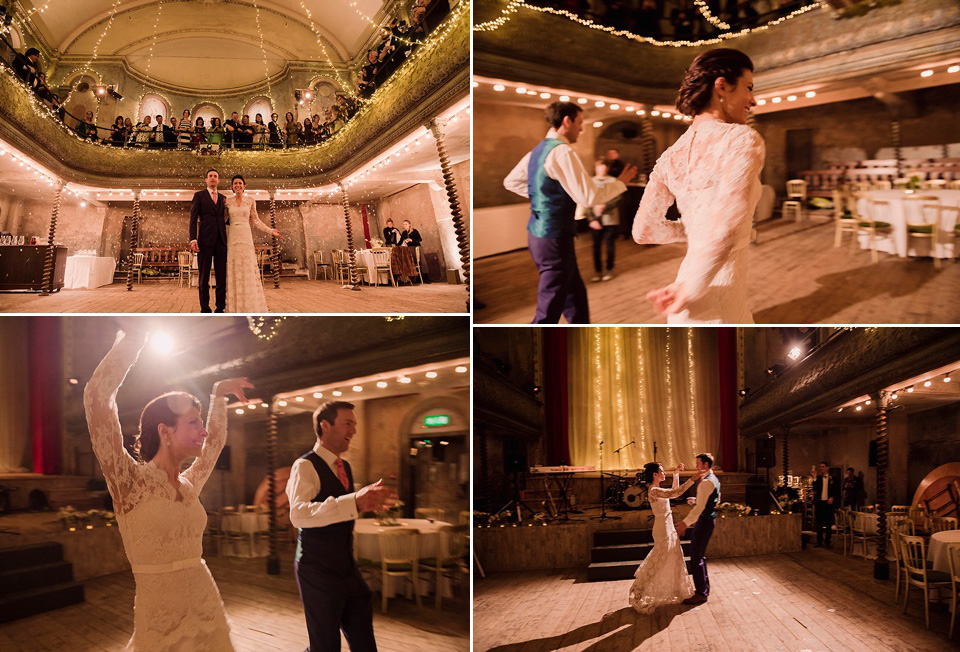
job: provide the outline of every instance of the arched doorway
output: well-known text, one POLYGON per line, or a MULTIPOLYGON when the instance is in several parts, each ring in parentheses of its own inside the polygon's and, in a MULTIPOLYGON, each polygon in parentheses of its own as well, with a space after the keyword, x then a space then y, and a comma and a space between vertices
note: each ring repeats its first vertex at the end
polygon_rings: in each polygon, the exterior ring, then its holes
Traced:
POLYGON ((462 397, 446 395, 431 398, 412 408, 402 425, 400 436, 405 440, 401 443, 406 450, 399 489, 405 517, 413 517, 416 507, 442 508, 446 521, 457 523, 459 512, 469 510, 469 423, 465 415, 467 407, 462 397))

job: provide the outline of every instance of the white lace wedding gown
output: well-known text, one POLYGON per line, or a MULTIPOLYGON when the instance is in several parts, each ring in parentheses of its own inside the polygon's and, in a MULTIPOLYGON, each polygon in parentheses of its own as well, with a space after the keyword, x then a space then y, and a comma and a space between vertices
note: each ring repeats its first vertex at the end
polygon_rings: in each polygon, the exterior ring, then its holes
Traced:
POLYGON ((227 271, 226 312, 250 314, 255 313, 263 313, 268 311, 258 265, 251 227, 253 226, 269 234, 273 231, 259 219, 254 200, 244 195, 243 201, 238 205, 234 196, 225 202, 229 213, 227 271))
POLYGON ((211 396, 207 438, 200 455, 187 470, 179 475, 179 491, 171 484, 165 471, 152 463, 140 464, 125 451, 117 411, 116 396, 120 385, 139 355, 139 345, 125 337, 118 341, 97 368, 84 390, 84 403, 94 451, 100 463, 111 495, 126 554, 131 564, 136 584, 134 611, 134 633, 127 650, 184 652, 233 650, 228 622, 218 589, 202 557, 202 536, 206 523, 206 513, 198 497, 214 466, 226 439, 226 399, 211 396))
POLYGON ((651 614, 658 607, 679 602, 694 595, 695 588, 684 561, 678 534, 673 522, 669 499, 682 495, 696 481, 696 475, 678 487, 679 477, 675 475, 672 488, 668 490, 657 487, 650 487, 648 496, 655 518, 653 530, 654 546, 637 569, 634 581, 630 589, 629 604, 640 613, 651 614))
POLYGON ((746 125, 725 123, 717 119, 705 119, 691 127, 659 158, 647 184, 633 226, 633 239, 640 244, 660 244, 687 241, 688 247, 675 281, 682 284, 691 298, 687 309, 668 317, 668 323, 754 323, 747 306, 747 259, 753 215, 761 193, 759 174, 764 164, 765 146, 761 137, 753 128, 746 125), (665 220, 665 214, 674 200, 682 217, 680 221, 665 220))

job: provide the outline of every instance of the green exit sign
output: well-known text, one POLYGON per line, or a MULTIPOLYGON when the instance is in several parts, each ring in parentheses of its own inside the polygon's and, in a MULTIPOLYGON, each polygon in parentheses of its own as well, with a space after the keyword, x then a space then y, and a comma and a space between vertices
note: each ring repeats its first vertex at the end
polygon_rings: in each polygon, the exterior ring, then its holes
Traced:
POLYGON ((450 419, 448 415, 430 415, 424 417, 423 421, 424 427, 437 427, 448 426, 450 422, 450 419))

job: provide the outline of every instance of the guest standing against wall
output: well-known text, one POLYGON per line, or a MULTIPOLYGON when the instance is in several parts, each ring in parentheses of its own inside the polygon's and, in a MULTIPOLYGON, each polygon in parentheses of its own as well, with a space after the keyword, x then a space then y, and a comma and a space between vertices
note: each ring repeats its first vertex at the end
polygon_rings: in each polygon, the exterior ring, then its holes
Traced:
POLYGON ((829 469, 826 462, 821 462, 815 470, 816 477, 813 483, 814 511, 816 538, 816 547, 823 545, 827 548, 832 548, 831 541, 835 510, 839 502, 840 490, 838 483, 829 474, 829 469))

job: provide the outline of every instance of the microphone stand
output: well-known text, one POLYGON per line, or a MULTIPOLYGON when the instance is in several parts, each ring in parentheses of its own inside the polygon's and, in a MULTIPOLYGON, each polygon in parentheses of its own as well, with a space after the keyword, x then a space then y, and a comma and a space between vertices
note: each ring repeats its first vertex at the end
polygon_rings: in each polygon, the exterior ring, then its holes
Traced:
POLYGON ((601 440, 600 445, 600 474, 601 496, 601 515, 592 517, 592 520, 604 521, 605 520, 620 520, 620 516, 609 516, 606 514, 605 507, 606 499, 604 485, 603 457, 602 450, 603 442, 601 440))

